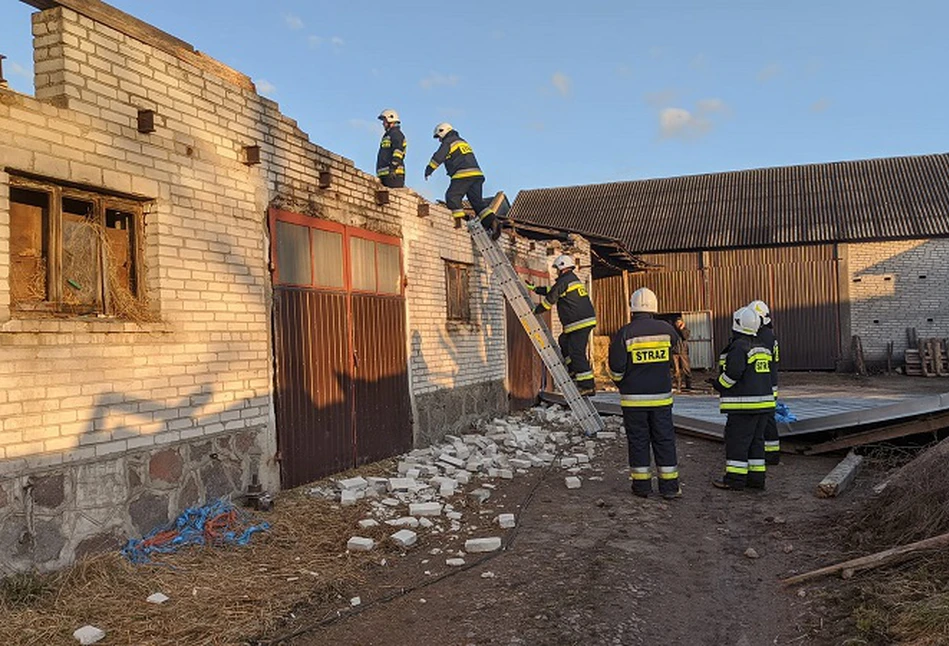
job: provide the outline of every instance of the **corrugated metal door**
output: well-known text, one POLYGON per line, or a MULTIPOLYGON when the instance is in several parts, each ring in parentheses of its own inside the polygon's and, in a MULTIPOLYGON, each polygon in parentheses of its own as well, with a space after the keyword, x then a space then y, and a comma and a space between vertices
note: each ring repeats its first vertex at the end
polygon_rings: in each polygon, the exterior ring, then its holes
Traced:
POLYGON ((690 332, 690 336, 688 344, 690 364, 693 369, 710 369, 716 365, 716 352, 713 346, 712 327, 712 314, 708 311, 701 312, 683 312, 682 317, 686 326, 690 332))
POLYGON ((411 447, 411 416, 409 402, 400 240, 301 215, 272 210, 270 216, 273 247, 275 369, 277 437, 283 487, 293 487, 369 461, 401 453, 411 447))
MULTIPOLYGON (((525 409, 534 405, 544 382, 545 367, 523 327, 509 304, 505 300, 506 316, 509 403, 512 411, 525 409)), ((549 277, 547 273, 522 267, 515 267, 519 274, 538 285, 549 285, 549 277)), ((550 311, 542 316, 549 328, 551 321, 550 311)))

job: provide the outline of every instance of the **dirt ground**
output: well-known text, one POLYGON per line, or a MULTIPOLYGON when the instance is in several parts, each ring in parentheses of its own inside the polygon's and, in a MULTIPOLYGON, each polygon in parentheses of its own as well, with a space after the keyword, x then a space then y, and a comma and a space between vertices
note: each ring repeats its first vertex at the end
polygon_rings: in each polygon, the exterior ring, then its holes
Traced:
MULTIPOLYGON (((676 645, 755 646, 769 644, 840 644, 848 637, 823 617, 833 614, 823 607, 819 587, 783 588, 778 579, 847 558, 833 541, 835 526, 868 492, 880 475, 871 469, 863 471, 855 489, 836 499, 817 499, 814 487, 836 464, 841 456, 808 457, 786 454, 781 465, 769 470, 767 491, 760 493, 719 491, 708 484, 723 466, 723 445, 680 435, 679 450, 684 497, 672 502, 634 498, 628 490, 625 436, 616 439, 605 441, 594 463, 594 478, 585 477, 581 490, 567 490, 559 469, 505 482, 484 506, 485 515, 514 510, 519 518, 517 530, 494 530, 507 541, 506 549, 479 563, 469 555, 463 570, 447 567, 444 553, 430 554, 431 548, 444 545, 427 537, 403 555, 390 554, 360 589, 351 590, 362 599, 353 613, 342 598, 338 610, 302 611, 279 635, 301 634, 283 643, 305 646, 328 644, 359 646, 523 644, 535 645, 664 644, 676 645), (757 559, 745 554, 752 547, 757 559)), ((826 392, 853 388, 939 392, 935 381, 902 377, 862 379, 821 373, 789 376, 784 385, 826 392)))

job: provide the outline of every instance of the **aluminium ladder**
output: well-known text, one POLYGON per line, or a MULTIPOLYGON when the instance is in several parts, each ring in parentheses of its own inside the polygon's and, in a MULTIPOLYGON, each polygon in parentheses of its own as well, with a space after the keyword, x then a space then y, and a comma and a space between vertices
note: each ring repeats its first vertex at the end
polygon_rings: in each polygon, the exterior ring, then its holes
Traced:
POLYGON ((491 239, 479 220, 473 217, 467 224, 470 234, 492 273, 497 279, 503 293, 550 373, 555 384, 560 390, 586 436, 593 436, 604 429, 603 421, 589 400, 580 395, 578 388, 569 375, 562 358, 559 349, 546 325, 533 312, 534 306, 527 289, 517 274, 509 259, 491 239))

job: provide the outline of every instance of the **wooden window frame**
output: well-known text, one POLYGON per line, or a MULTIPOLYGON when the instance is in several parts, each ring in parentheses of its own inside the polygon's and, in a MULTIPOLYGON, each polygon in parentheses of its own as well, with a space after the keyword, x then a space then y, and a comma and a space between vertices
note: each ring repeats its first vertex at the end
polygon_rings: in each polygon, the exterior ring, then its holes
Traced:
POLYGON ((473 324, 474 320, 471 302, 471 281, 473 264, 444 259, 446 282, 446 320, 451 323, 458 323, 473 324), (457 285, 463 288, 463 299, 459 293, 457 299, 454 292, 458 289, 457 285), (462 280, 453 280, 454 272, 460 272, 463 278, 462 280), (461 312, 455 311, 461 308, 461 312))
POLYGON ((109 270, 105 239, 101 236, 97 238, 95 254, 98 262, 98 278, 96 288, 96 302, 91 308, 64 304, 62 284, 63 242, 63 198, 91 203, 94 221, 104 228, 107 209, 132 214, 134 225, 130 252, 134 282, 133 296, 140 301, 144 295, 144 210, 142 202, 131 199, 63 185, 52 182, 14 175, 10 175, 9 183, 10 188, 46 194, 48 199, 48 230, 44 232, 48 241, 46 260, 47 270, 47 293, 45 301, 28 304, 19 304, 13 309, 18 316, 31 313, 48 314, 70 314, 76 316, 99 314, 114 316, 110 303, 110 295, 107 287, 109 270))

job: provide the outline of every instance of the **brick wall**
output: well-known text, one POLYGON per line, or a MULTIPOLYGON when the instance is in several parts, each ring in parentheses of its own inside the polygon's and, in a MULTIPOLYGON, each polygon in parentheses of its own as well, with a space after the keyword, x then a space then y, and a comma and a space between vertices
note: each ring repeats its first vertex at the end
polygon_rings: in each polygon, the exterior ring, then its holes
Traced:
MULTIPOLYGON (((43 320, 10 316, 9 201, 10 174, 0 172, 0 552, 10 569, 57 567, 92 546, 109 544, 171 517, 184 505, 242 489, 256 468, 268 489, 278 487, 271 355, 268 208, 275 207, 401 237, 405 261, 410 381, 417 426, 423 397, 463 398, 469 414, 490 414, 504 409, 504 311, 500 291, 489 283, 464 229, 455 229, 446 209, 432 204, 428 218, 417 216, 420 197, 409 190, 390 191, 390 204, 376 205, 377 181, 343 158, 317 146, 273 102, 257 95, 249 79, 159 34, 139 39, 61 7, 34 14, 36 98, 0 90, 0 167, 148 199, 144 236, 145 285, 158 322, 140 324, 97 318, 43 320), (446 323, 445 259, 472 263, 473 325, 446 323), (157 112, 156 132, 141 135, 135 127, 140 108, 157 112), (261 163, 254 167, 240 163, 243 146, 260 145, 261 163), (52 494, 39 505, 33 495, 38 483, 52 494), (330 187, 319 188, 319 172, 331 173, 330 187)), ((535 246, 535 264, 547 261, 543 244, 535 246)))
POLYGON ((949 292, 945 287, 949 281, 949 238, 852 244, 848 244, 848 269, 852 334, 861 336, 866 359, 871 362, 885 359, 886 343, 894 341, 894 356, 899 363, 907 344, 906 328, 915 327, 919 337, 949 337, 949 292))

